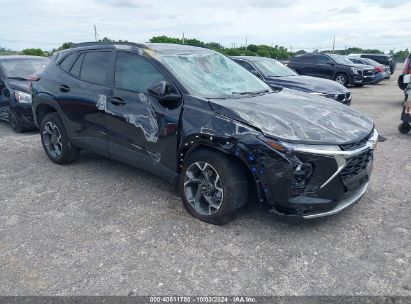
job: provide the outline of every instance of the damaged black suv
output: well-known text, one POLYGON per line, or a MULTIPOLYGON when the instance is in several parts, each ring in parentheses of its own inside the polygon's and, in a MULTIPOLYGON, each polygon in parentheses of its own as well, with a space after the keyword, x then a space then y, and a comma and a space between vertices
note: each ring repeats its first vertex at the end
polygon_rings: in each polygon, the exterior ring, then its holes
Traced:
POLYGON ((366 191, 372 168, 374 149, 378 135, 371 120, 352 109, 326 98, 286 89, 272 90, 269 86, 225 56, 204 48, 169 44, 85 43, 55 54, 51 62, 32 85, 33 115, 40 130, 42 144, 48 157, 57 164, 67 164, 77 159, 81 149, 87 149, 149 171, 177 183, 185 206, 192 215, 204 221, 215 224, 227 223, 234 212, 247 203, 251 195, 256 195, 260 202, 278 214, 312 218, 335 214, 359 200, 366 191))

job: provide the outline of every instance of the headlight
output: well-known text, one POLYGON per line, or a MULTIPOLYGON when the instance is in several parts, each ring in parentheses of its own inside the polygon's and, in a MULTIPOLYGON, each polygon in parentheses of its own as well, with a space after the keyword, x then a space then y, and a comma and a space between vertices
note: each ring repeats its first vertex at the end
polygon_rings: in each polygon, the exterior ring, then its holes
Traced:
POLYGON ((354 74, 356 75, 360 75, 360 70, 356 68, 352 67, 351 69, 354 74))
POLYGON ((324 97, 334 99, 336 98, 338 94, 327 93, 319 92, 312 92, 308 94, 324 97))
POLYGON ((321 92, 311 92, 308 94, 314 95, 321 96, 325 96, 328 94, 321 92))
POLYGON ((32 98, 30 94, 20 91, 16 90, 15 93, 15 97, 17 102, 21 103, 28 104, 32 103, 32 98))
POLYGON ((259 138, 261 139, 267 144, 276 150, 280 152, 290 152, 294 150, 299 151, 331 151, 336 152, 342 150, 336 145, 312 145, 302 144, 292 143, 276 140, 270 139, 263 137, 264 138, 259 138))
POLYGON ((301 144, 297 144, 285 142, 280 142, 281 146, 285 147, 287 150, 306 151, 341 151, 341 149, 336 145, 313 145, 301 144))

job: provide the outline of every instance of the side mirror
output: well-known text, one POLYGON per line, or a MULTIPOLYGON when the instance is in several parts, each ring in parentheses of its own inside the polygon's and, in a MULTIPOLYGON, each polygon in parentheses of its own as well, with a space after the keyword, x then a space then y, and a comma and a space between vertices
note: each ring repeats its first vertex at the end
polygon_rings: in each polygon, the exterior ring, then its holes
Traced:
POLYGON ((332 63, 331 61, 327 63, 327 65, 334 66, 335 65, 333 61, 332 63))
POLYGON ((181 95, 177 93, 173 86, 172 86, 168 83, 165 81, 159 81, 148 88, 148 92, 153 96, 159 101, 162 102, 168 102, 177 101, 181 99, 181 95))

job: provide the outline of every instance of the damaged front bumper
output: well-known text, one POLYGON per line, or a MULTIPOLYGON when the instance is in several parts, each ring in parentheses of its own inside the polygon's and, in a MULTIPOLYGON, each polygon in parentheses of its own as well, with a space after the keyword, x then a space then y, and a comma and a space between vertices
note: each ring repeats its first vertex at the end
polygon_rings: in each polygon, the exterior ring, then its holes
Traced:
POLYGON ((367 182, 350 193, 344 197, 337 203, 333 209, 323 212, 311 214, 301 216, 305 219, 311 219, 330 216, 337 214, 345 209, 358 202, 365 193, 367 189, 368 185, 368 182, 367 182))
POLYGON ((309 164, 313 169, 311 173, 307 175, 305 181, 300 178, 295 182, 297 168, 294 172, 292 180, 289 184, 290 190, 287 199, 281 199, 281 196, 275 194, 274 184, 270 188, 272 189, 273 197, 268 203, 273 206, 271 211, 280 215, 295 216, 301 217, 305 219, 312 219, 334 215, 338 213, 359 201, 367 189, 373 166, 373 153, 378 141, 378 132, 374 129, 373 133, 365 139, 357 143, 341 146, 337 149, 333 150, 306 146, 293 148, 293 154, 304 164, 309 164))

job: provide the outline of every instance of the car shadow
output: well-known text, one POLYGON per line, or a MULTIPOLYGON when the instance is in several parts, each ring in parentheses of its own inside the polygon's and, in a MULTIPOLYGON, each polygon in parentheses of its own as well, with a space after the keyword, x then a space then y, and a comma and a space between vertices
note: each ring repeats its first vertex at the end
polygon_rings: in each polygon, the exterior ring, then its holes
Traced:
MULTIPOLYGON (((247 223, 247 226, 253 225, 258 226, 263 226, 268 229, 275 229, 279 226, 294 230, 305 229, 311 229, 315 227, 325 225, 328 221, 341 215, 336 215, 331 218, 308 220, 304 220, 300 217, 281 216, 269 211, 269 208, 260 204, 256 198, 251 198, 246 205, 235 213, 232 221, 224 227, 234 227, 241 226, 247 223)), ((82 151, 78 163, 89 166, 98 165, 102 165, 105 167, 110 167, 111 174, 115 175, 120 173, 130 175, 132 179, 139 180, 144 179, 148 187, 152 189, 159 189, 159 191, 166 192, 166 196, 171 198, 172 204, 182 204, 179 206, 173 206, 173 208, 181 208, 185 212, 181 198, 176 186, 170 183, 162 178, 151 173, 106 157, 98 155, 88 151, 82 151)), ((186 215, 190 221, 194 219, 187 212, 186 215)), ((170 206, 163 206, 166 208, 170 208, 170 206)), ((165 203, 169 204, 170 202, 165 203)))

